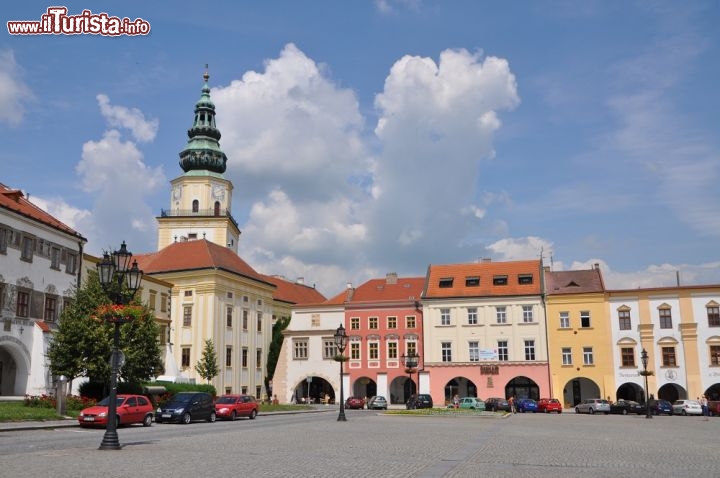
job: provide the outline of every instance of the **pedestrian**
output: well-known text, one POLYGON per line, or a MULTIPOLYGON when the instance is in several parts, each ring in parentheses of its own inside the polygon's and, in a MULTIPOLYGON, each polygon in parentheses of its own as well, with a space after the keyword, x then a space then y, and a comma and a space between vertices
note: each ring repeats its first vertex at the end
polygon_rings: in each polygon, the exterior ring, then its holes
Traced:
POLYGON ((456 393, 453 398, 453 405, 455 409, 459 408, 459 397, 456 393))
POLYGON ((709 414, 708 401, 704 393, 700 399, 700 403, 702 410, 702 415, 704 416, 704 420, 707 421, 709 420, 708 416, 709 414))
POLYGON ((508 400, 509 406, 511 413, 515 414, 516 413, 515 402, 514 396, 511 396, 508 400))

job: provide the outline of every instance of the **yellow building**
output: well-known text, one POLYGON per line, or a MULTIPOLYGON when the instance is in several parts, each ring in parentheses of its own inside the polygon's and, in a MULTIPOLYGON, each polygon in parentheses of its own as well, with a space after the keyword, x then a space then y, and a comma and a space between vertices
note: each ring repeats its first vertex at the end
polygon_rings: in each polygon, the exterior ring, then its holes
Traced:
POLYGON ((592 269, 584 270, 552 272, 545 268, 545 285, 549 363, 553 398, 558 398, 567 409, 588 398, 615 398, 615 377, 611 341, 611 330, 606 309, 604 284, 598 265, 592 269))

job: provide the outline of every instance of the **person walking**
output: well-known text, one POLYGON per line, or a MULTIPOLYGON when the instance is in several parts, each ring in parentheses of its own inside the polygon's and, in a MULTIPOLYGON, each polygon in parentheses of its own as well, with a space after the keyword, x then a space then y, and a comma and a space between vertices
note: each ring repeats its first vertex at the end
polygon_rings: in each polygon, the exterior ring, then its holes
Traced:
POLYGON ((704 418, 705 421, 708 421, 709 412, 708 403, 707 397, 703 394, 701 398, 700 399, 700 403, 702 410, 702 414, 704 418))
POLYGON ((508 400, 510 409, 512 414, 514 414, 516 413, 516 409, 515 400, 514 396, 511 396, 508 400))

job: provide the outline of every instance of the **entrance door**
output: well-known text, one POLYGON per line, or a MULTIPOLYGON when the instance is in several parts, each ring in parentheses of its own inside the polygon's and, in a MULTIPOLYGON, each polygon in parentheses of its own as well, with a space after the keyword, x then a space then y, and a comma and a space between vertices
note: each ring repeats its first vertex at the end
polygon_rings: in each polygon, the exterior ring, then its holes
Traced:
POLYGON ((581 394, 581 388, 579 380, 573 380, 572 389, 573 387, 573 406, 574 406, 581 402, 582 399, 581 394))

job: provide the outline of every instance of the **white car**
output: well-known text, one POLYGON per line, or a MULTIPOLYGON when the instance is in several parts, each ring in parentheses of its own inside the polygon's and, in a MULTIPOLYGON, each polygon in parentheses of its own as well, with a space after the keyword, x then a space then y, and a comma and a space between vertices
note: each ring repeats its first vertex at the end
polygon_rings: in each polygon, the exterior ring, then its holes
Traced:
POLYGON ((586 413, 593 414, 597 412, 599 413, 603 413, 607 415, 610 411, 610 402, 604 399, 595 398, 593 399, 585 399, 580 403, 576 405, 575 410, 576 413, 586 413))
POLYGON ((672 405, 673 410, 673 414, 690 415, 702 415, 702 408, 700 404, 697 400, 676 400, 672 405))

